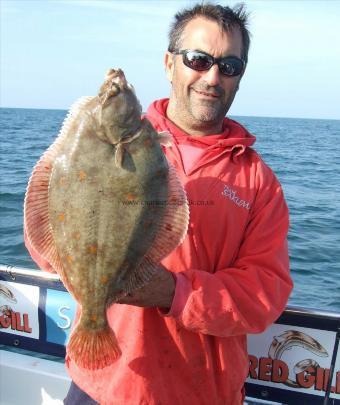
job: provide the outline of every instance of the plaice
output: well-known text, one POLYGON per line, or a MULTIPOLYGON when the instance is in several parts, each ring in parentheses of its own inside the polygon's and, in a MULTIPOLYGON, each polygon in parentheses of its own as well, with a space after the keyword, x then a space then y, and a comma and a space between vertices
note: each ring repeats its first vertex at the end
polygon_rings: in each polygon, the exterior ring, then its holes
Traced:
POLYGON ((65 286, 81 306, 81 316, 71 335, 67 349, 69 355, 81 367, 89 369, 103 368, 115 361, 120 354, 118 342, 106 319, 106 307, 120 294, 140 287, 149 281, 157 269, 158 263, 172 251, 183 240, 188 226, 189 212, 186 196, 173 168, 167 162, 160 145, 165 136, 159 136, 146 119, 141 120, 141 108, 131 85, 127 83, 123 71, 110 69, 97 96, 82 98, 72 107, 55 142, 49 147, 35 166, 27 188, 24 207, 24 227, 29 243, 52 267, 60 276, 65 286))

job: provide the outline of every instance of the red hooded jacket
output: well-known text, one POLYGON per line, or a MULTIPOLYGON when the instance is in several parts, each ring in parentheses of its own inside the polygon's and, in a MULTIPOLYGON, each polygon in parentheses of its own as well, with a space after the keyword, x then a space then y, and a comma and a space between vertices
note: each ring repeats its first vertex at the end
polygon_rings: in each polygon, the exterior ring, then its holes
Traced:
MULTIPOLYGON (((248 373, 246 334, 261 332, 279 316, 285 307, 293 283, 290 277, 286 236, 289 224, 288 211, 281 188, 274 174, 251 147, 256 139, 246 129, 233 120, 225 118, 222 134, 199 137, 187 135, 166 118, 167 98, 152 103, 146 115, 158 132, 167 131, 173 136, 173 145, 165 150, 166 157, 176 168, 187 194, 190 206, 190 222, 187 235, 183 243, 161 263, 176 277, 175 298, 168 314, 164 314, 154 308, 144 308, 114 304, 107 311, 109 321, 115 332, 122 350, 122 357, 111 366, 101 370, 91 371, 80 369, 68 358, 67 365, 71 376, 76 384, 101 404, 124 405, 200 405, 236 405, 242 403, 244 382, 248 373)), ((31 250, 33 258, 39 263, 39 255, 31 250)), ((40 263, 41 267, 46 268, 46 263, 40 263)))

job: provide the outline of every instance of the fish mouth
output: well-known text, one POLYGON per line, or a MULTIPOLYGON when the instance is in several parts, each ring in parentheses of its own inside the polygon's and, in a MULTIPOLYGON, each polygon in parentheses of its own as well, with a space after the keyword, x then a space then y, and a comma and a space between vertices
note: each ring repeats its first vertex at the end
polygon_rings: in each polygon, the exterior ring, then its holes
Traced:
POLYGON ((117 69, 110 69, 107 73, 105 79, 106 81, 113 80, 117 80, 122 81, 126 83, 126 80, 124 72, 120 69, 119 68, 117 69))
POLYGON ((117 97, 126 86, 127 88, 127 82, 124 73, 121 69, 111 69, 107 72, 104 83, 101 87, 98 96, 102 107, 106 106, 112 97, 117 97))
POLYGON ((103 107, 107 106, 110 102, 112 98, 118 96, 121 91, 120 86, 116 83, 113 80, 110 87, 103 95, 99 96, 101 105, 103 107))

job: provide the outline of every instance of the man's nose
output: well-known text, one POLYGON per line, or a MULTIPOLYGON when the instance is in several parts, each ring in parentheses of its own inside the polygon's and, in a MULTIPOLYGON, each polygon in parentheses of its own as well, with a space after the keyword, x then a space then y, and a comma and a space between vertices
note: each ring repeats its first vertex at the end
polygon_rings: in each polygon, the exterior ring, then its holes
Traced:
POLYGON ((211 86, 215 86, 220 84, 220 72, 217 64, 214 64, 209 70, 205 71, 204 72, 204 80, 211 86))

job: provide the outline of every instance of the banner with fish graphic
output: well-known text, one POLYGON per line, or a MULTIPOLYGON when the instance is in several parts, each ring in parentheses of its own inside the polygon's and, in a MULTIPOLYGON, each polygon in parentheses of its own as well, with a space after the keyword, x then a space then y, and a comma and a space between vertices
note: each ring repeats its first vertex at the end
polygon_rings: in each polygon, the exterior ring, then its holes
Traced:
MULTIPOLYGON (((295 405, 325 404, 340 405, 340 354, 339 350, 340 328, 340 314, 332 312, 318 311, 294 307, 288 307, 275 324, 262 333, 248 336, 249 374, 246 384, 246 395, 249 397, 295 405)), ((57 277, 50 274, 36 271, 9 269, 0 265, 0 306, 2 310, 0 317, 0 342, 6 345, 61 357, 65 356, 65 346, 68 340, 76 308, 75 302, 60 282, 57 277)))
MULTIPOLYGON (((301 327, 294 325, 286 325, 274 324, 266 331, 259 335, 251 335, 248 339, 248 349, 250 366, 249 375, 247 382, 251 384, 258 384, 262 387, 275 387, 284 390, 292 391, 324 397, 328 385, 332 355, 336 340, 336 332, 301 327)), ((340 360, 339 355, 334 367, 336 371, 333 376, 331 387, 331 398, 340 398, 340 360)))
POLYGON ((28 285, 4 281, 1 281, 0 286, 0 332, 20 336, 25 336, 34 339, 39 339, 38 302, 39 304, 39 287, 28 285))
POLYGON ((65 345, 68 339, 74 317, 76 305, 73 299, 64 287, 57 276, 37 271, 26 269, 15 269, 0 265, 0 343, 8 346, 61 357, 65 356, 65 345))
POLYGON ((246 385, 247 394, 263 399, 293 404, 340 404, 340 357, 339 350, 340 328, 340 314, 292 307, 286 310, 274 325, 261 334, 248 336, 249 373, 246 385), (325 396, 330 401, 325 403, 325 396))

